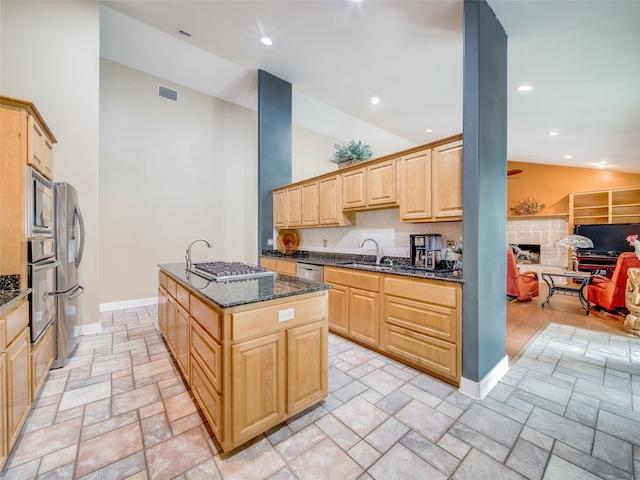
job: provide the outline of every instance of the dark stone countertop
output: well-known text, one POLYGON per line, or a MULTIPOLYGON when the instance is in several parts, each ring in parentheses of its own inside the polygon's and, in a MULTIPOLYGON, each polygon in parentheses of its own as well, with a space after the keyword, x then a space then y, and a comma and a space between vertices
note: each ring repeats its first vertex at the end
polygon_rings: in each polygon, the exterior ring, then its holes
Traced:
POLYGON ((375 264, 375 257, 370 255, 360 255, 336 253, 328 253, 308 251, 298 251, 290 255, 285 255, 277 250, 262 250, 261 255, 267 257, 281 258, 298 262, 323 266, 330 266, 395 275, 413 278, 429 279, 462 284, 464 283, 464 279, 453 274, 451 270, 429 270, 422 268, 410 267, 409 258, 384 256, 380 266, 375 264), (384 263, 386 259, 394 260, 392 267, 384 263))
POLYGON ((234 280, 217 282, 209 280, 185 269, 185 263, 175 263, 173 264, 159 264, 159 268, 189 288, 195 290, 213 302, 221 308, 226 308, 286 297, 327 290, 332 287, 328 284, 310 281, 295 277, 279 274, 249 279, 234 280))
POLYGON ((23 290, 0 290, 0 315, 5 311, 10 309, 30 293, 32 289, 28 288, 23 290))

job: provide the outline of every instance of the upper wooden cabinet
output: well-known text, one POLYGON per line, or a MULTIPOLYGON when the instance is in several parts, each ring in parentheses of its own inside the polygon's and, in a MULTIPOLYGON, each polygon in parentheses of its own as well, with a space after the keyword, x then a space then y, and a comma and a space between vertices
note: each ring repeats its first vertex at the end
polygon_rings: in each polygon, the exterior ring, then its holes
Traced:
POLYGON ((397 190, 396 159, 391 159, 375 163, 342 173, 343 191, 343 201, 342 206, 344 210, 363 210, 389 207, 397 205, 397 190))
POLYGON ((462 141, 455 141, 404 156, 400 159, 401 184, 400 216, 402 221, 409 222, 426 222, 456 220, 462 220, 462 141))
POLYGON ((53 180, 53 148, 51 139, 46 135, 45 130, 31 114, 28 118, 30 140, 28 144, 29 150, 27 157, 27 163, 40 172, 44 176, 50 180, 53 180))
POLYGON ((614 189, 577 192, 569 193, 569 226, 571 230, 575 224, 611 224, 640 222, 640 186, 614 189))
POLYGON ((400 220, 407 222, 429 222, 462 220, 462 136, 458 135, 425 145, 350 167, 343 170, 273 190, 274 218, 274 229, 291 228, 308 228, 328 226, 349 226, 355 223, 355 212, 369 210, 400 207, 400 220))

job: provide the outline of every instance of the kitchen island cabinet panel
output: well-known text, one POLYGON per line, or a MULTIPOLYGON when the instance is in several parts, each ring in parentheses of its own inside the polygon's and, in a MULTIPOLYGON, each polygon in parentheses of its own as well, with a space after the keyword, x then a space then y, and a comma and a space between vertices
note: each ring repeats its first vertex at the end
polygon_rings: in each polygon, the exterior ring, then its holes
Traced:
POLYGON ((53 364, 55 354, 54 350, 55 344, 53 325, 50 325, 43 333, 35 345, 32 345, 30 362, 31 372, 30 379, 31 377, 30 401, 34 402, 40 389, 44 382, 52 364, 53 364))
POLYGON ((171 351, 179 366, 188 370, 184 377, 224 451, 228 452, 322 399, 328 395, 327 285, 284 275, 226 282, 201 282, 204 286, 196 289, 197 279, 186 274, 182 264, 161 265, 168 278, 159 277, 159 282, 175 285, 174 291, 186 290, 189 294, 189 311, 159 284, 159 302, 166 302, 167 308, 159 308, 159 323, 166 325, 163 333, 171 351), (187 360, 184 356, 185 338, 190 356, 187 360), (188 327, 188 334, 183 338, 184 327, 188 327))
POLYGON ((328 389, 328 358, 323 352, 328 351, 328 331, 326 322, 319 321, 313 323, 287 329, 287 358, 288 374, 287 412, 299 412, 323 399, 328 389))
POLYGON ((10 446, 14 444, 30 409, 30 384, 29 380, 30 358, 29 328, 27 327, 17 336, 9 346, 6 352, 6 362, 7 374, 6 378, 7 398, 7 423, 8 443, 10 446))
POLYGON ((232 346, 232 370, 231 374, 233 378, 231 402, 234 406, 232 420, 232 443, 239 444, 247 441, 283 420, 285 416, 285 368, 286 356, 284 332, 279 332, 239 343, 232 346))

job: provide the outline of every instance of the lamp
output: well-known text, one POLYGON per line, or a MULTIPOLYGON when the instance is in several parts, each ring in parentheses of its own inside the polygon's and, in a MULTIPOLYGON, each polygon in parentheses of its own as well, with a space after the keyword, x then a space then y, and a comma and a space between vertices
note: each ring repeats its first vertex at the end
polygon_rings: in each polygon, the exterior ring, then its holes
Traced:
POLYGON ((578 271, 578 264, 576 252, 576 248, 593 248, 594 245, 591 239, 581 235, 571 234, 557 240, 554 245, 565 248, 570 249, 571 253, 571 266, 573 271, 578 271))

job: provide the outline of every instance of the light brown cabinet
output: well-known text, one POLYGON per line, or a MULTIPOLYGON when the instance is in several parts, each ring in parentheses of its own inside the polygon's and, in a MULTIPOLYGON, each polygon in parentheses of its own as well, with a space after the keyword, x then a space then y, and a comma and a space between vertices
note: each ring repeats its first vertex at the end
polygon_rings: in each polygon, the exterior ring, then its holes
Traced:
POLYGON ((570 232, 576 224, 611 224, 640 222, 640 186, 623 188, 569 193, 569 226, 570 232))
POLYGON ((323 177, 318 180, 319 190, 318 212, 319 226, 343 226, 355 224, 355 216, 351 213, 342 212, 342 177, 338 174, 334 174, 329 176, 323 177))
POLYGON ((329 325, 333 331, 347 335, 351 338, 373 347, 378 347, 380 343, 380 276, 376 274, 361 272, 349 269, 330 267, 324 267, 324 281, 334 287, 328 292, 329 300, 329 325))
POLYGON ((400 217, 403 222, 429 222, 455 220, 462 220, 462 141, 456 141, 403 156, 400 161, 401 183, 400 217))
POLYGON ((288 228, 302 227, 302 189, 300 184, 286 189, 285 204, 286 205, 285 212, 286 224, 288 228))
POLYGON ((319 213, 318 204, 319 200, 318 181, 313 181, 301 185, 301 226, 305 227, 318 226, 319 224, 319 213))
POLYGON ((296 276, 297 272, 297 262, 273 257, 260 257, 260 265, 265 268, 272 271, 285 275, 296 276))
POLYGON ((34 402, 39 391, 44 382, 54 360, 55 350, 54 352, 55 342, 53 325, 50 325, 43 333, 36 344, 31 347, 31 357, 30 362, 31 372, 30 379, 31 377, 30 401, 34 402))
POLYGON ((45 129, 34 116, 30 115, 28 119, 29 130, 30 134, 29 149, 27 157, 27 162, 49 180, 53 180, 53 150, 52 141, 48 136, 45 129))
POLYGON ((29 305, 25 299, 15 306, 0 314, 0 370, 2 374, 0 378, 0 417, 0 469, 15 441, 26 418, 31 404, 29 326, 29 305))
POLYGON ((273 215, 274 229, 286 228, 287 225, 286 220, 286 206, 285 202, 286 196, 286 190, 276 190, 273 194, 273 208, 274 210, 273 215))
POLYGON ((342 209, 347 210, 364 210, 395 206, 397 205, 397 189, 396 158, 384 161, 378 162, 352 170, 345 171, 342 175, 343 192, 342 197, 342 209))
MULTIPOLYGON (((178 301, 178 316, 189 320, 188 341, 190 348, 189 375, 184 375, 196 399, 224 451, 229 451, 317 402, 328 395, 327 297, 324 291, 224 309, 220 308, 186 285, 177 282, 177 293, 181 289, 189 294, 188 306, 178 301), (292 311, 293 319, 283 321, 280 314, 285 309, 292 311)), ((177 281, 161 271, 159 277, 159 300, 164 303, 166 294, 169 305, 173 299, 163 285, 169 286, 177 281)), ((159 308, 159 325, 166 325, 163 334, 169 345, 171 334, 180 338, 180 333, 172 333, 168 319, 171 309, 159 308)), ((181 347, 170 348, 175 358, 180 357, 181 347)))
POLYGON ((333 267, 324 267, 324 281, 333 285, 329 295, 329 330, 458 386, 461 374, 461 285, 435 280, 416 279, 388 274, 380 274, 333 267))

